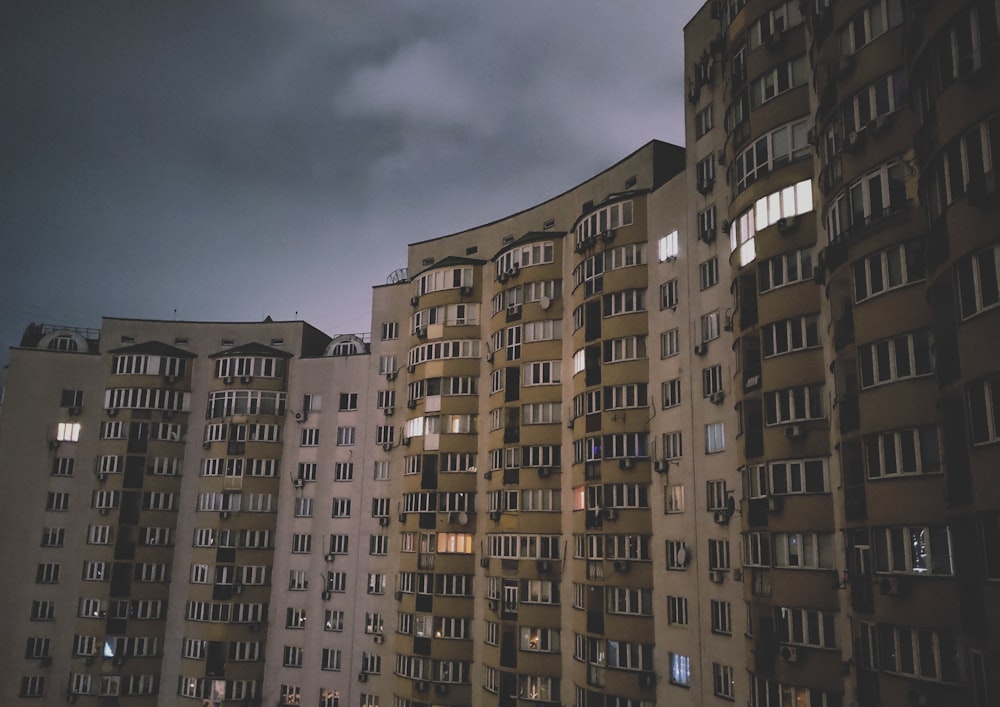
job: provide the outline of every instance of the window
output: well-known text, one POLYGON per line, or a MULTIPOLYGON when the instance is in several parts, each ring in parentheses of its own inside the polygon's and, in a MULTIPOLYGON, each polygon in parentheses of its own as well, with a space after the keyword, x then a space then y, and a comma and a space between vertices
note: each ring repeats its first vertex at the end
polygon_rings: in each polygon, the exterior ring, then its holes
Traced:
POLYGON ((379 359, 379 375, 391 376, 395 377, 397 370, 396 357, 393 355, 382 355, 379 359))
POLYGON ((730 569, 730 548, 728 540, 709 539, 708 543, 709 557, 709 569, 714 570, 726 570, 730 569))
POLYGON ((349 535, 337 534, 332 534, 330 537, 329 552, 333 554, 348 554, 349 539, 349 535))
POLYGON ((714 394, 722 392, 723 388, 723 375, 721 365, 718 364, 702 370, 703 390, 703 397, 708 398, 714 394))
POLYGON ((805 57, 801 56, 776 66, 750 82, 749 88, 751 107, 755 109, 764 103, 783 93, 806 83, 808 74, 805 57))
POLYGON ((831 569, 834 565, 834 557, 833 536, 828 533, 819 533, 806 532, 802 533, 774 533, 772 537, 774 542, 774 566, 790 568, 831 569))
POLYGON ((398 322, 383 322, 381 325, 381 339, 386 340, 397 339, 399 334, 399 326, 398 322))
POLYGON ((818 327, 818 315, 807 315, 777 322, 763 326, 761 332, 762 349, 764 358, 780 355, 786 353, 820 346, 818 327))
POLYGON ((784 423, 814 419, 822 419, 824 415, 822 403, 822 385, 816 384, 765 393, 765 423, 770 426, 784 423))
POLYGON ((663 438, 663 454, 665 460, 678 459, 682 457, 682 431, 664 433, 663 438))
POLYGON ((684 486, 681 484, 673 484, 667 486, 665 490, 665 513, 682 513, 684 510, 684 486))
POLYGON ((81 423, 57 423, 56 440, 62 442, 75 442, 79 441, 81 427, 81 423))
POLYGON ((370 535, 370 540, 369 555, 386 555, 388 552, 388 536, 382 535, 370 535))
POLYGON ((337 427, 337 446, 353 446, 355 443, 355 436, 356 428, 352 427, 337 427))
POLYGON ((776 495, 811 493, 828 493, 828 477, 825 460, 821 459, 797 459, 771 462, 768 466, 768 477, 770 484, 770 493, 776 495))
POLYGON ((681 626, 687 626, 689 621, 688 612, 688 602, 686 597, 674 596, 667 596, 667 620, 670 625, 681 626))
MULTIPOLYGON (((809 155, 811 151, 808 140, 809 121, 801 119, 777 128, 759 138, 742 151, 736 155, 731 171, 735 177, 735 194, 741 193, 752 184, 768 175, 772 171, 809 155)), ((759 230, 770 224, 762 223, 758 219, 757 228, 759 230)))
POLYGON ((731 700, 735 699, 735 688, 734 671, 733 667, 719 664, 713 662, 713 694, 722 698, 731 700))
POLYGON ((73 476, 75 465, 75 458, 57 457, 53 459, 52 473, 51 471, 52 476, 70 477, 73 476))
POLYGON ((714 126, 713 115, 713 106, 710 104, 696 114, 695 119, 695 128, 696 140, 707 134, 714 126))
POLYGON ((378 481, 384 481, 389 479, 389 471, 390 467, 388 461, 374 461, 373 480, 378 481))
POLYGON ((282 665, 285 667, 298 668, 302 668, 303 652, 302 647, 284 645, 283 650, 283 660, 282 665))
POLYGON ((845 25, 840 34, 841 52, 845 56, 853 54, 869 43, 889 30, 903 23, 903 15, 901 0, 876 0, 852 17, 850 21, 845 25))
POLYGON ((528 386, 533 385, 552 384, 556 384, 560 383, 560 361, 542 361, 523 364, 523 385, 528 386))
POLYGON ((856 139, 856 134, 853 138, 850 134, 874 127, 873 121, 878 117, 888 115, 906 104, 906 76, 901 68, 894 72, 881 77, 844 103, 842 107, 843 132, 849 139, 856 139))
POLYGON ((714 185, 715 177, 715 156, 713 154, 701 160, 696 165, 696 186, 699 192, 705 195, 711 192, 714 185))
POLYGON ((836 615, 832 612, 827 612, 816 609, 781 607, 775 607, 775 613, 777 638, 782 643, 827 648, 836 648, 836 615))
POLYGON ((646 358, 646 340, 645 336, 628 336, 604 341, 604 360, 605 364, 646 358))
POLYGON ((60 563, 38 563, 36 570, 36 574, 35 583, 44 584, 58 583, 60 574, 60 563))
POLYGON ((860 346, 858 352, 861 375, 861 385, 862 389, 933 373, 932 350, 932 336, 929 330, 923 330, 874 342, 860 346))
MULTIPOLYGON (((336 462, 334 469, 334 481, 339 482, 349 482, 353 480, 353 462, 336 462)), ((353 432, 353 428, 350 428, 353 432)))
POLYGON ((314 499, 306 497, 296 497, 294 500, 294 515, 297 517, 312 517, 313 513, 314 499))
POLYGON ((878 625, 879 666, 883 671, 913 677, 918 679, 954 683, 961 683, 961 670, 959 662, 963 652, 959 648, 955 637, 950 632, 890 625, 878 625))
POLYGON ((811 249, 804 249, 780 255, 763 262, 759 265, 759 287, 762 294, 774 289, 799 282, 811 281, 813 277, 813 262, 811 249))
POLYGON ((724 451, 725 445, 724 423, 719 422, 710 423, 705 426, 706 446, 706 453, 710 454, 724 451))
POLYGON ((30 615, 30 620, 35 621, 50 621, 54 619, 55 605, 53 601, 47 600, 33 600, 30 615))
POLYGON ((660 309, 675 309, 678 305, 679 280, 675 278, 660 285, 660 309))
POLYGON ((665 409, 677 406, 681 404, 681 382, 680 378, 664 381, 661 386, 662 390, 662 407, 665 409))
POLYGON ((325 611, 324 624, 324 631, 343 631, 344 619, 344 612, 339 610, 328 610, 325 611))
POLYGON ((710 601, 711 623, 711 628, 712 632, 728 635, 732 633, 732 618, 731 603, 714 599, 710 601))
POLYGON ((689 656, 675 653, 669 653, 670 671, 670 682, 675 685, 690 686, 691 676, 691 660, 689 656))
POLYGON ((875 566, 877 572, 925 575, 953 575, 953 569, 950 530, 948 526, 901 526, 897 527, 878 528, 873 530, 875 566))
POLYGON ((888 431, 869 435, 864 438, 865 459, 869 478, 874 479, 914 474, 936 473, 941 471, 941 464, 938 431, 935 426, 888 431))
POLYGON ((679 328, 675 328, 661 333, 660 340, 661 358, 663 359, 678 355, 680 350, 680 345, 679 328))
MULTIPOLYGON (((679 253, 679 231, 674 231, 661 237, 657 243, 657 253, 659 262, 664 262, 670 260, 676 259, 679 253)), ((714 166, 710 167, 714 178, 714 166)), ((712 163, 711 158, 707 162, 712 163)))
POLYGON ((714 257, 701 263, 699 267, 700 290, 705 290, 717 284, 719 279, 718 258, 714 257))
POLYGON ((971 382, 965 387, 969 403, 971 418, 971 433, 973 444, 985 444, 1000 441, 1000 377, 971 382))
MULTIPOLYGON (((955 273, 959 295, 962 320, 968 319, 985 310, 1000 306, 1000 284, 998 284, 998 271, 1000 271, 1000 246, 994 246, 958 262, 955 267, 955 273)), ((923 277, 923 263, 921 259, 919 275, 923 277)))
POLYGON ((687 550, 684 541, 667 540, 666 543, 666 557, 668 570, 682 570, 686 569, 687 563, 687 550))
POLYGON ((697 216, 698 224, 698 239, 710 244, 715 239, 717 230, 716 219, 716 207, 714 204, 703 211, 699 212, 697 216))
POLYGON ((322 648, 321 670, 332 671, 337 671, 341 670, 341 649, 322 648))
POLYGON ((64 543, 65 529, 60 527, 47 527, 43 529, 41 544, 41 547, 62 547, 64 543))
POLYGON ((394 444, 394 436, 395 426, 391 425, 376 425, 375 445, 390 445, 394 444))
POLYGON ((727 510, 729 494, 725 479, 721 480, 710 480, 706 482, 707 511, 727 510))
POLYGON ((609 293, 603 296, 603 317, 606 318, 623 314, 646 311, 646 289, 632 289, 609 293))
POLYGON ((827 222, 828 234, 831 240, 852 233, 861 231, 904 207, 907 201, 905 185, 906 175, 906 168, 903 163, 896 162, 884 164, 851 184, 833 202, 827 213, 827 222))
POLYGON ((317 428, 302 428, 300 432, 300 446, 307 447, 319 446, 320 430, 317 428))
POLYGON ((339 396, 339 411, 355 411, 358 407, 358 393, 341 393, 339 396))
POLYGON ((701 316, 700 322, 701 330, 701 342, 706 343, 720 337, 720 312, 717 310, 701 316))

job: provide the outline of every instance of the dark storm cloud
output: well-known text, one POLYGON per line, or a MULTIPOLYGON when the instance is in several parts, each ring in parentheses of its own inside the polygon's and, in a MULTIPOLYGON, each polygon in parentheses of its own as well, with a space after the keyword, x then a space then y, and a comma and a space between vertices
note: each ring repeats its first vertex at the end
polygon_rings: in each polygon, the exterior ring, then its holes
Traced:
POLYGON ((3 240, 0 344, 9 345, 30 320, 96 326, 101 315, 171 318, 244 319, 301 317, 329 331, 365 331, 369 319, 356 303, 405 259, 405 243, 460 230, 532 205, 581 181, 653 138, 682 141, 681 25, 699 5, 692 0, 601 3, 509 1, 504 3, 286 0, 279 2, 16 2, 0 7, 0 236, 3 240))

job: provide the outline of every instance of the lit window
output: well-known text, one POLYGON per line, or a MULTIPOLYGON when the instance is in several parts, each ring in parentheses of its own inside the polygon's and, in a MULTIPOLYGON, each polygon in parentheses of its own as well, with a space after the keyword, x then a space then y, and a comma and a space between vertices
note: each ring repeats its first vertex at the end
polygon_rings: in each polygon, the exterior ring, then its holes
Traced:
POLYGON ((657 250, 659 262, 675 259, 679 253, 679 232, 675 230, 659 239, 657 243, 657 250))
POLYGON ((61 442, 75 442, 79 441, 81 427, 81 423, 58 423, 56 435, 56 439, 61 442))

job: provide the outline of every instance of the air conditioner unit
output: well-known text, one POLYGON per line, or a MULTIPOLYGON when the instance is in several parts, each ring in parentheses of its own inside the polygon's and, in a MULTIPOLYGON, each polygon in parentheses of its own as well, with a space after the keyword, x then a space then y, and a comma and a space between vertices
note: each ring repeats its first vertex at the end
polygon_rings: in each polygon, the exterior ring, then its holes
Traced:
POLYGON ((548 467, 540 467, 538 470, 538 476, 541 478, 548 478, 552 473, 552 469, 548 467))
POLYGON ((373 642, 376 644, 380 644, 384 643, 384 638, 385 637, 380 634, 375 634, 373 637, 373 642))
POLYGON ((387 516, 381 516, 378 520, 379 525, 383 527, 387 527, 390 523, 390 518, 387 516))
POLYGON ((233 376, 227 376, 223 378, 223 382, 225 385, 229 385, 233 384, 234 380, 233 376))
POLYGON ((508 307, 508 316, 517 316, 521 311, 521 304, 513 304, 508 307))
POLYGON ((368 677, 366 672, 360 672, 357 678, 359 682, 367 682, 368 677))
POLYGON ((115 666, 122 666, 124 663, 124 658, 121 656, 115 656, 112 660, 112 664, 115 666))
POLYGON ((785 434, 788 439, 798 439, 804 436, 804 430, 802 426, 798 425, 790 425, 785 428, 785 434))
POLYGON ((600 238, 605 242, 609 242, 613 240, 615 236, 615 230, 609 228, 601 233, 600 238))
POLYGON ((59 440, 50 440, 48 444, 48 445, 51 450, 55 450, 59 448, 60 444, 59 440))
POLYGON ((415 328, 415 334, 417 338, 427 338, 427 330, 423 326, 415 328))
POLYGON ((861 148, 863 141, 863 134, 855 131, 852 131, 845 136, 844 145, 844 151, 850 153, 856 152, 861 148))
POLYGON ((486 480, 491 480, 493 474, 493 470, 488 470, 484 471, 483 476, 486 480))
POLYGON ((393 446, 391 443, 385 442, 387 443, 383 443, 382 447, 385 452, 388 452, 392 450, 393 446))
POLYGON ((408 401, 407 399, 407 408, 410 409, 415 409, 417 405, 417 400, 413 399, 409 399, 408 401))
POLYGON ((724 582, 725 576, 724 572, 720 570, 711 570, 708 575, 709 579, 712 583, 720 584, 724 582))
POLYGON ((383 410, 385 417, 389 417, 394 415, 394 407, 385 407, 383 410))
POLYGON ((615 508, 605 508, 603 511, 603 518, 610 521, 614 521, 618 519, 618 510, 615 508))
POLYGON ((212 442, 207 440, 203 442, 203 449, 210 449, 212 442))
POLYGON ((110 510, 109 508, 105 507, 101 507, 99 510, 100 515, 108 515, 110 510))
POLYGON ((321 593, 321 597, 323 601, 327 601, 331 598, 332 594, 329 590, 323 590, 321 593))
POLYGON ((398 516, 398 520, 401 524, 406 522, 407 515, 405 512, 401 512, 398 516))
POLYGON ((482 568, 487 569, 489 568, 490 560, 489 562, 489 557, 483 556, 482 558, 481 556, 479 563, 482 568))
POLYGON ((739 582, 743 582, 743 572, 742 568, 737 568, 733 570, 733 577, 734 581, 739 582))
POLYGON ((656 682, 656 674, 653 672, 642 672, 639 676, 639 683, 640 687, 649 688, 655 686, 656 682))
POLYGON ((701 343, 694 346, 694 354, 698 356, 703 356, 707 354, 707 344, 701 343))
POLYGON ((413 295, 410 299, 410 304, 415 307, 418 306, 419 302, 419 296, 413 295))
POLYGON ((241 376, 240 380, 241 384, 251 384, 253 379, 252 376, 244 375, 246 376, 241 376))
POLYGON ((488 601, 488 608, 492 611, 497 611, 498 607, 498 602, 496 599, 492 599, 488 601))
POLYGON ((724 399, 724 392, 718 391, 709 395, 709 399, 712 404, 719 405, 723 403, 724 399))
POLYGON ((170 385, 176 382, 177 376, 173 375, 165 375, 164 378, 164 382, 169 385, 170 385))
POLYGON ((162 414, 163 419, 169 420, 174 418, 176 411, 167 409, 169 410, 164 410, 162 414))
POLYGON ((494 521, 499 521, 501 515, 501 511, 497 510, 491 510, 489 513, 489 518, 494 521))
POLYGON ((734 328, 734 322, 732 314, 725 316, 723 326, 724 331, 728 332, 732 332, 734 328))
POLYGON ((898 577, 884 577, 879 580, 879 593, 885 596, 899 596, 901 593, 901 586, 898 577))
POLYGON ((703 178, 698 180, 697 189, 702 195, 706 195, 711 192, 714 186, 714 179, 710 178, 703 178))
POLYGON ((415 372, 415 364, 408 364, 407 367, 407 372, 411 374, 415 372))
POLYGON ((779 218, 776 225, 780 233, 790 233, 796 230, 798 225, 798 220, 796 216, 790 216, 779 218))
POLYGON ((472 295, 473 291, 473 287, 470 285, 465 285, 460 287, 460 294, 463 296, 468 296, 472 295))
POLYGON ((721 525, 725 525, 729 523, 730 518, 729 514, 725 511, 715 511, 713 517, 714 523, 721 525))
POLYGON ((552 570, 552 566, 551 561, 543 559, 537 560, 536 565, 537 571, 541 573, 547 573, 552 570))
POLYGON ((798 648, 793 646, 781 646, 780 653, 782 659, 789 663, 797 663, 799 660, 798 648))
POLYGON ((784 38, 784 32, 780 29, 776 29, 773 31, 766 35, 764 39, 764 42, 768 48, 773 49, 779 46, 784 38))
POLYGON ((397 376, 397 371, 390 371, 385 374, 386 378, 386 380, 391 382, 395 380, 397 376))
POLYGON ((219 516, 221 520, 226 520, 230 518, 230 511, 220 511, 219 516))
POLYGON ((396 591, 394 596, 397 601, 401 601, 403 599, 404 593, 401 591, 396 591))
POLYGON ((324 558, 326 562, 331 563, 335 561, 336 557, 335 553, 330 552, 325 554, 324 558))
POLYGON ((429 686, 427 682, 420 680, 421 681, 416 681, 414 687, 419 692, 423 692, 427 690, 429 686))
POLYGON ((654 462, 654 471, 657 473, 667 473, 669 466, 669 462, 662 460, 658 460, 654 462))
POLYGON ((448 684, 439 683, 435 685, 435 692, 440 695, 446 695, 448 692, 448 684))
POLYGON ((784 500, 782 496, 776 496, 772 495, 767 497, 768 512, 773 513, 780 512, 783 508, 783 502, 784 500))
POLYGON ((297 479, 293 479, 293 487, 299 489, 303 488, 304 486, 304 480, 300 478, 295 478, 297 479))
POLYGON ((630 570, 630 563, 626 560, 615 560, 613 563, 613 567, 614 571, 621 573, 628 573, 630 570))
POLYGON ((619 461, 619 468, 623 470, 629 470, 633 468, 634 464, 633 459, 629 458, 624 458, 619 461))
POLYGON ((498 273, 497 279, 501 284, 506 283, 509 278, 509 274, 505 271, 498 273))
POLYGON ((405 437, 402 437, 401 442, 404 446, 409 446, 410 444, 410 439, 411 438, 403 436, 405 437))
POLYGON ((106 414, 110 417, 115 417, 118 413, 118 409, 116 408, 110 408, 106 410, 106 414))
POLYGON ((79 416, 83 409, 79 406, 73 406, 68 409, 69 416, 79 416))
POLYGON ((492 363, 494 360, 495 356, 495 352, 488 352, 485 358, 485 359, 488 363, 492 363))

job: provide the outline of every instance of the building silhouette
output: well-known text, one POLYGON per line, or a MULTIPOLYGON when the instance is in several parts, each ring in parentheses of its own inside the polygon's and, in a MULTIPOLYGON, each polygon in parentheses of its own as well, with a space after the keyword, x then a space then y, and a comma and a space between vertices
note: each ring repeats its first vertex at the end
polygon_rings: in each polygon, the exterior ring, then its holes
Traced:
POLYGON ((561 704, 579 707, 746 704, 752 707, 997 704, 1000 485, 994 477, 1000 458, 1000 219, 996 208, 1000 139, 996 2, 723 1, 706 4, 685 27, 686 149, 655 141, 558 196, 492 223, 409 246, 406 267, 372 290, 371 333, 330 336, 303 322, 181 322, 105 318, 99 331, 32 324, 10 355, 0 422, 3 624, 2 704, 387 706, 561 704))

